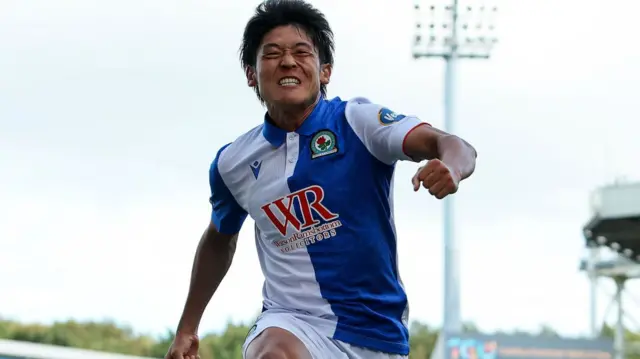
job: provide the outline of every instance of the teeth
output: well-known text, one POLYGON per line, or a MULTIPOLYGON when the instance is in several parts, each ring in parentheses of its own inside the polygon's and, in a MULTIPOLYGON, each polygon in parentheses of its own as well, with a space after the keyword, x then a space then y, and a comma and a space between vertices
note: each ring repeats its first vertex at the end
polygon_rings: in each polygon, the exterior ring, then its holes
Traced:
POLYGON ((299 84, 299 82, 297 79, 293 78, 282 78, 284 79, 280 80, 279 84, 283 86, 293 86, 299 84))

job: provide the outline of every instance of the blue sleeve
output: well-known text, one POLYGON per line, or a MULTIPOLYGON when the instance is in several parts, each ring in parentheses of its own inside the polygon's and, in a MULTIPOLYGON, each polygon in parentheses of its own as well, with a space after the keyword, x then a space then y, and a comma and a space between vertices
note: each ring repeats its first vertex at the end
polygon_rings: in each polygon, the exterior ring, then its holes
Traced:
POLYGON ((211 192, 210 202, 212 206, 212 214, 211 219, 219 232, 226 234, 235 234, 239 232, 247 216, 247 212, 237 203, 231 192, 225 183, 218 169, 218 163, 220 156, 223 151, 229 144, 227 144, 219 150, 210 168, 209 177, 211 192))

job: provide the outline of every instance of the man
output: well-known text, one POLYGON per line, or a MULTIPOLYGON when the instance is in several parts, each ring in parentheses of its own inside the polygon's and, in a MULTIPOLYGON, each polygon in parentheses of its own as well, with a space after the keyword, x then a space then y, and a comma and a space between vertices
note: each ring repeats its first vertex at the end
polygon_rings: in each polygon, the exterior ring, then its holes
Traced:
POLYGON ((414 190, 424 187, 438 199, 456 192, 460 181, 471 175, 475 166, 476 150, 459 138, 435 129, 416 118, 398 114, 362 98, 345 101, 325 97, 333 66, 333 34, 324 16, 310 5, 300 0, 268 0, 259 6, 245 28, 240 56, 247 80, 267 109, 264 122, 218 151, 210 169, 212 219, 199 244, 194 262, 190 288, 175 339, 165 358, 197 358, 197 329, 204 310, 231 264, 239 231, 248 214, 255 220, 255 240, 265 281, 263 289, 263 310, 247 337, 243 349, 244 358, 309 359, 353 358, 358 359, 407 358, 409 350, 407 322, 408 310, 407 299, 398 274, 396 241, 392 205, 392 178, 397 160, 428 161, 413 177, 414 190))

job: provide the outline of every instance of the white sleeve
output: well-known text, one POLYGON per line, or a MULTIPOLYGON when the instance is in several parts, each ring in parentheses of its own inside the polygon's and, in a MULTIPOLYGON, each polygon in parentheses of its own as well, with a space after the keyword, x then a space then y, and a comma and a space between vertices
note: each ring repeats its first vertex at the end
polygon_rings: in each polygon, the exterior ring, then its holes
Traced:
POLYGON ((382 162, 391 165, 400 160, 414 161, 413 159, 406 155, 403 148, 403 144, 406 137, 413 129, 421 125, 428 124, 413 116, 407 116, 396 113, 382 106, 374 104, 364 98, 355 98, 348 101, 346 105, 345 115, 348 123, 371 154, 382 162))

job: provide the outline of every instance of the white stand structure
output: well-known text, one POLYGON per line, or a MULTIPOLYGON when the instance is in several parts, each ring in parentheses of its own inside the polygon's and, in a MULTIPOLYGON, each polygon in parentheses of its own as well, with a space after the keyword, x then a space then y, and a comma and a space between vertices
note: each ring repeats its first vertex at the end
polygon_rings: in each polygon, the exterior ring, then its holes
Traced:
POLYGON ((594 337, 599 334, 596 297, 598 278, 611 278, 616 285, 616 293, 614 299, 617 309, 617 316, 614 341, 615 359, 623 359, 631 351, 625 343, 624 332, 624 320, 623 295, 627 281, 634 278, 640 278, 640 183, 633 184, 618 184, 599 188, 592 194, 591 201, 592 216, 583 229, 586 243, 590 253, 587 259, 582 261, 580 269, 588 273, 591 283, 590 297, 591 303, 591 312, 590 316, 591 332, 594 337), (602 247, 607 247, 620 255, 616 258, 608 261, 599 261, 599 255, 602 247))

